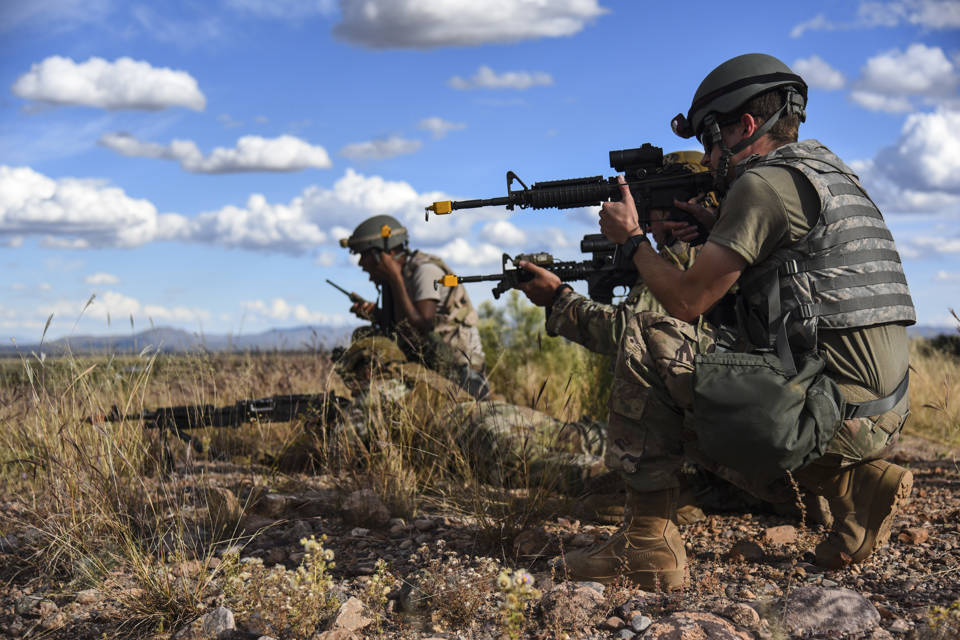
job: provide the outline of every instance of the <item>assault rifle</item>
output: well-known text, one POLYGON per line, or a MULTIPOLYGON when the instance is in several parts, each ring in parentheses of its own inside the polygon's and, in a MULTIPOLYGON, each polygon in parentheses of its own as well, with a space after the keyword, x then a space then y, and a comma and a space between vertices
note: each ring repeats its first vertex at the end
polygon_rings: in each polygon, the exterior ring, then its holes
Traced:
POLYGON ((166 407, 124 415, 116 404, 102 419, 109 422, 129 420, 142 422, 146 428, 159 428, 172 433, 191 446, 199 453, 203 451, 201 442, 185 432, 189 430, 207 427, 236 427, 253 422, 287 422, 298 416, 313 413, 329 420, 335 417, 337 409, 345 408, 349 404, 348 400, 331 393, 317 394, 285 394, 240 401, 230 405, 218 407, 209 404, 166 407))
POLYGON ((514 257, 504 253, 502 257, 502 272, 488 275, 465 276, 447 275, 436 282, 437 286, 455 286, 461 283, 492 281, 498 282, 492 292, 496 300, 505 292, 533 278, 533 273, 519 267, 508 269, 507 263, 515 264, 523 260, 544 268, 552 272, 565 282, 585 280, 588 286, 588 294, 591 299, 606 304, 611 304, 615 287, 630 287, 634 285, 638 275, 632 262, 619 260, 618 246, 608 240, 601 234, 588 234, 583 237, 580 244, 582 253, 592 253, 592 258, 581 261, 555 261, 551 254, 543 252, 528 254, 520 254, 514 257))
MULTIPOLYGON (((713 177, 707 172, 694 172, 681 163, 664 165, 662 149, 645 142, 640 148, 609 151, 610 166, 616 171, 623 174, 635 201, 639 217, 638 224, 645 225, 650 223, 650 209, 661 209, 670 211, 667 219, 688 221, 697 227, 700 235, 694 244, 703 243, 708 231, 696 218, 674 207, 674 199, 684 201, 713 189, 713 177)), ((535 209, 555 208, 562 209, 596 206, 603 202, 620 200, 621 188, 616 176, 606 178, 599 176, 538 182, 529 187, 512 171, 506 171, 507 195, 503 197, 458 201, 440 201, 426 207, 426 218, 431 211, 439 215, 445 215, 457 210, 493 206, 504 206, 509 210, 530 208, 535 209), (514 182, 519 183, 523 189, 513 190, 514 182)))

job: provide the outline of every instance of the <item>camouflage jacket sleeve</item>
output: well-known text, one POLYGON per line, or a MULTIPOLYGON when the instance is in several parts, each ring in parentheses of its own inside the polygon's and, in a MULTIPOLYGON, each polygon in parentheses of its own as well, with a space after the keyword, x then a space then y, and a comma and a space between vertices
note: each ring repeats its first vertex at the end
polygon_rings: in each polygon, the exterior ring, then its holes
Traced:
POLYGON ((622 305, 615 306, 598 303, 572 291, 565 291, 548 310, 546 325, 547 333, 552 336, 559 335, 579 344, 596 353, 614 354, 622 331, 625 315, 622 305))
MULTIPOLYGON (((548 311, 546 325, 547 333, 552 336, 560 335, 597 353, 614 355, 628 316, 643 311, 653 311, 665 313, 664 309, 640 278, 621 303, 616 306, 598 303, 571 291, 564 293, 548 311)), ((691 266, 697 251, 687 243, 675 242, 670 245, 659 247, 660 254, 684 271, 691 266)))

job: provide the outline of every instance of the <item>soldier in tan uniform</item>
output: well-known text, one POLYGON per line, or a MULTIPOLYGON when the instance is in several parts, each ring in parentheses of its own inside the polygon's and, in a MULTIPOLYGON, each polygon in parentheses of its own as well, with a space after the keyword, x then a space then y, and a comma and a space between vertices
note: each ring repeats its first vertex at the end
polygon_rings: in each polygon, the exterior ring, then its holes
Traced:
MULTIPOLYGON (((379 307, 371 302, 357 302, 350 309, 361 319, 372 320, 374 332, 394 336, 404 353, 457 382, 472 395, 479 398, 489 394, 489 386, 484 375, 484 355, 478 329, 478 316, 463 285, 438 290, 436 283, 444 274, 453 273, 440 258, 408 247, 407 230, 393 217, 379 214, 364 221, 341 244, 360 256, 359 264, 381 291, 382 303, 379 307)), ((354 336, 370 335, 371 331, 367 328, 354 336)))
MULTIPOLYGON (((681 202, 677 204, 713 228, 694 265, 687 272, 676 269, 654 252, 639 225, 632 195, 624 184, 621 201, 607 203, 601 208, 600 227, 606 238, 621 245, 668 313, 642 312, 629 319, 619 346, 610 403, 610 425, 607 458, 618 460, 632 507, 622 529, 600 546, 566 555, 567 573, 577 579, 611 582, 621 574, 645 588, 681 588, 686 564, 685 544, 675 524, 680 467, 685 455, 739 477, 743 487, 760 491, 790 473, 803 486, 825 498, 834 517, 833 531, 814 549, 818 565, 835 569, 863 560, 888 541, 898 506, 910 495, 912 472, 882 459, 888 447, 896 441, 909 409, 907 325, 915 323, 915 312, 894 242, 880 212, 850 169, 817 140, 797 141, 799 124, 805 120, 807 84, 779 60, 764 54, 746 54, 724 62, 703 79, 686 116, 678 115, 672 123, 678 136, 698 138, 704 145, 703 164, 710 168, 723 195, 718 213, 681 202), (717 351, 715 329, 696 320, 736 283, 738 290, 738 351, 717 351)), ((560 313, 572 300, 543 270, 522 288, 533 301, 560 313)))

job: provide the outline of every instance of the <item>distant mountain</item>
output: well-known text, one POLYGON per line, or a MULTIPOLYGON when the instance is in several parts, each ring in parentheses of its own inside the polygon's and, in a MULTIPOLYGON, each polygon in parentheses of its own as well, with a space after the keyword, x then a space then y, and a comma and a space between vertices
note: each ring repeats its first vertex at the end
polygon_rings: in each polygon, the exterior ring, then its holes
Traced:
POLYGON ((71 336, 43 343, 0 345, 0 356, 41 350, 51 355, 68 352, 79 353, 136 353, 148 347, 169 353, 188 352, 201 350, 216 351, 301 351, 319 349, 328 350, 336 346, 346 344, 353 330, 351 326, 336 326, 320 325, 278 329, 271 329, 260 333, 235 335, 208 334, 202 335, 168 327, 155 328, 130 335, 92 336, 71 336))
POLYGON ((955 326, 942 326, 920 325, 915 325, 907 328, 909 337, 932 338, 941 335, 958 335, 958 328, 955 326))

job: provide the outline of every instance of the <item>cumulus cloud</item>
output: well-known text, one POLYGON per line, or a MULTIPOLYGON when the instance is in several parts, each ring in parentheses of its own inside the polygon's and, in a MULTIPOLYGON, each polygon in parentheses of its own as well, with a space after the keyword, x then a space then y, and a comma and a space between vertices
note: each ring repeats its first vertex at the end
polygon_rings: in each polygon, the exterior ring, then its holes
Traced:
POLYGON ((806 31, 830 31, 873 28, 878 27, 895 27, 901 24, 908 24, 934 30, 960 28, 960 5, 954 0, 901 0, 887 1, 861 0, 858 7, 857 16, 854 20, 845 22, 831 20, 822 13, 793 27, 790 34, 794 38, 801 37, 806 31))
POLYGON ((509 71, 498 74, 487 66, 481 66, 471 78, 465 79, 458 76, 453 76, 448 83, 451 87, 459 90, 482 89, 507 89, 524 90, 536 86, 548 86, 553 84, 553 79, 550 74, 543 72, 509 71))
POLYGON ((142 302, 138 299, 112 290, 108 290, 95 296, 90 304, 85 308, 86 301, 62 299, 52 303, 39 306, 38 309, 45 317, 51 314, 55 316, 76 317, 82 312, 85 317, 101 318, 106 320, 131 317, 144 320, 150 319, 159 322, 205 322, 212 316, 208 310, 180 306, 170 307, 142 302))
POLYGON ((129 197, 122 189, 108 186, 101 181, 70 178, 54 180, 26 167, 11 167, 0 164, 0 235, 34 235, 47 238, 49 243, 55 245, 59 242, 71 248, 82 248, 107 246, 132 247, 153 241, 178 237, 186 224, 186 218, 173 214, 159 214, 153 204, 146 200, 129 197))
POLYGON ((287 135, 269 139, 256 136, 242 136, 233 148, 218 147, 205 156, 191 140, 175 140, 167 145, 143 142, 128 133, 118 132, 103 135, 97 143, 125 156, 163 159, 177 161, 184 170, 195 173, 215 174, 266 171, 283 172, 298 171, 309 168, 329 168, 332 164, 324 147, 312 145, 298 138, 287 135))
POLYGON ((422 141, 407 139, 398 136, 390 136, 390 137, 378 139, 371 141, 352 143, 345 146, 340 150, 340 154, 353 160, 380 160, 402 155, 416 153, 422 146, 422 141))
POLYGON ((915 113, 907 117, 898 140, 894 145, 881 149, 872 160, 853 164, 860 174, 865 186, 884 211, 899 212, 960 212, 960 111, 941 108, 931 113, 915 113))
POLYGON ((488 243, 482 243, 478 245, 472 245, 463 238, 456 239, 438 248, 431 251, 449 264, 454 265, 472 267, 492 267, 501 265, 503 250, 488 243))
POLYGON ((91 285, 114 285, 119 283, 119 278, 115 275, 103 272, 98 272, 85 277, 84 282, 91 285))
POLYGON ((505 220, 500 220, 486 224, 482 227, 480 235, 483 239, 498 246, 514 246, 526 244, 527 239, 526 234, 512 223, 505 220))
POLYGON ((810 87, 828 90, 837 90, 843 88, 845 84, 845 77, 841 72, 835 69, 817 55, 813 55, 809 58, 799 59, 794 62, 791 68, 805 80, 810 87))
POLYGON ((944 270, 939 270, 935 276, 935 280, 943 282, 960 282, 960 273, 948 272, 944 270))
POLYGON ((418 124, 418 129, 429 131, 432 135, 434 139, 443 139, 449 132, 466 129, 466 124, 452 122, 436 116, 422 119, 418 124))
POLYGON ((571 36, 608 11, 599 6, 597 0, 516 0, 509 2, 498 0, 340 0, 342 20, 332 29, 336 37, 371 49, 412 48, 422 49, 447 46, 469 46, 514 42, 539 38, 571 36))
POLYGON ((852 99, 867 109, 894 112, 908 112, 914 109, 911 98, 919 98, 928 103, 941 103, 955 98, 960 76, 954 64, 939 47, 928 47, 918 42, 909 46, 904 52, 893 50, 871 58, 866 63, 851 95, 852 99))
POLYGON ((345 317, 341 314, 331 314, 320 311, 312 311, 302 304, 291 304, 284 299, 278 297, 266 302, 258 300, 244 302, 244 309, 249 313, 275 321, 285 321, 294 320, 299 323, 310 324, 343 324, 345 317))
POLYGON ((160 214, 151 202, 130 197, 122 190, 97 180, 69 178, 54 180, 26 167, 0 166, 0 238, 20 238, 30 235, 39 237, 46 246, 77 249, 97 247, 133 247, 156 241, 177 241, 297 255, 317 252, 320 245, 329 245, 346 236, 359 221, 376 214, 389 214, 401 220, 410 233, 414 246, 428 248, 471 234, 473 225, 507 218, 503 208, 480 209, 468 215, 433 216, 428 223, 424 218, 424 208, 435 201, 452 199, 443 192, 418 193, 410 184, 357 173, 350 169, 328 189, 312 185, 287 202, 271 203, 261 194, 251 194, 242 206, 230 205, 189 218, 174 213, 160 214))
POLYGON ((31 66, 31 70, 20 76, 11 87, 12 92, 20 98, 57 105, 71 105, 115 109, 159 110, 177 106, 203 111, 206 105, 206 98, 199 88, 196 80, 187 72, 155 67, 146 62, 124 57, 112 62, 95 57, 79 64, 69 58, 53 56, 31 66))

